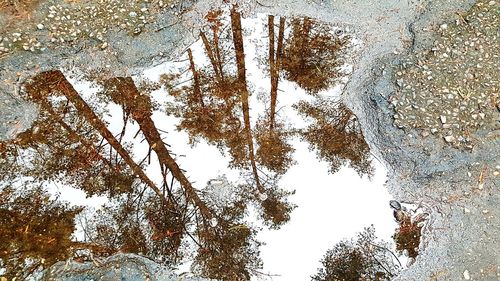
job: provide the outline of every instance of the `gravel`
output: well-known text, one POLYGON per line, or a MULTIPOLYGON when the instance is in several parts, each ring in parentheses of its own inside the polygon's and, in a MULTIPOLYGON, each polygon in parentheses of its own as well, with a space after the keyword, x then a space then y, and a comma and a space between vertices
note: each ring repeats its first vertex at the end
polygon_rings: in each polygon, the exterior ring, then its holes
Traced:
POLYGON ((395 77, 398 88, 395 94, 391 96, 390 101, 395 108, 394 123, 398 128, 409 129, 417 129, 423 137, 431 134, 438 138, 443 138, 448 143, 459 148, 471 149, 487 135, 492 135, 500 131, 500 84, 498 71, 500 64, 498 49, 500 18, 498 4, 494 1, 480 1, 468 13, 461 15, 454 21, 440 25, 438 32, 439 36, 430 49, 415 53, 408 57, 398 66, 395 77))

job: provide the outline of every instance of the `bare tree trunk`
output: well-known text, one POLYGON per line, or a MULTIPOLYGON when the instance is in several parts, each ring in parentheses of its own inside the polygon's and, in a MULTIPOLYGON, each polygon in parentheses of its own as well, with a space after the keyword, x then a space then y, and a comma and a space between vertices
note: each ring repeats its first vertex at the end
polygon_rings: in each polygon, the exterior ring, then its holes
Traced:
POLYGON ((276 53, 274 47, 275 43, 274 22, 274 17, 270 15, 268 19, 269 31, 269 62, 270 68, 271 90, 270 120, 270 130, 272 131, 275 126, 275 120, 277 99, 278 91, 279 75, 283 54, 284 31, 285 25, 285 18, 280 17, 279 32, 276 53))
POLYGON ((200 106, 205 107, 203 99, 201 90, 199 74, 196 70, 192 53, 191 49, 188 49, 188 55, 190 63, 190 69, 192 73, 194 81, 193 90, 194 94, 200 105, 200 106))
POLYGON ((121 144, 107 128, 103 121, 97 116, 86 102, 82 99, 78 93, 60 71, 56 70, 40 73, 37 78, 41 78, 41 81, 46 81, 51 86, 51 90, 58 90, 73 104, 78 111, 108 142, 118 153, 133 172, 137 176, 153 190, 161 199, 166 204, 166 199, 156 185, 152 182, 139 165, 135 163, 135 162, 129 154, 123 147, 121 144))
POLYGON ((239 12, 238 13, 234 7, 231 11, 231 22, 233 35, 233 39, 236 55, 236 59, 238 78, 238 88, 241 100, 245 126, 245 132, 249 153, 249 157, 252 169, 258 190, 262 193, 265 191, 260 182, 255 159, 254 153, 253 140, 251 130, 249 107, 249 95, 247 85, 246 77, 245 60, 242 31, 241 22, 241 16, 239 12))
POLYGON ((276 107, 277 99, 277 79, 274 78, 277 73, 276 69, 275 50, 275 45, 274 22, 274 16, 270 15, 268 17, 268 26, 269 48, 269 67, 271 87, 270 113, 270 130, 274 130, 275 116, 276 107))
POLYGON ((76 139, 86 147, 89 147, 96 151, 97 157, 102 161, 110 168, 116 171, 121 170, 115 166, 113 166, 111 162, 106 158, 102 154, 98 153, 97 148, 90 142, 85 139, 70 127, 54 110, 50 104, 47 100, 44 99, 39 101, 42 109, 47 112, 60 124, 63 129, 67 131, 70 136, 71 137, 76 139))
POLYGON ((131 77, 119 77, 107 80, 112 86, 116 87, 116 91, 111 91, 111 96, 114 102, 123 106, 124 110, 129 113, 137 122, 150 147, 155 151, 161 164, 168 168, 175 179, 179 182, 181 186, 187 194, 187 201, 191 201, 200 211, 203 217, 209 219, 212 217, 211 212, 203 201, 201 200, 196 191, 169 152, 158 131, 151 117, 152 114, 150 105, 151 103, 150 98, 146 95, 141 95, 136 87, 131 77))
POLYGON ((217 60, 211 47, 207 37, 204 32, 200 32, 200 36, 202 39, 206 51, 212 66, 213 70, 214 70, 217 81, 220 81, 221 79, 221 74, 220 74, 218 65, 217 60))
POLYGON ((224 77, 224 73, 222 63, 222 59, 219 42, 219 37, 216 30, 213 30, 214 43, 215 49, 216 60, 219 68, 220 77, 222 82, 224 82, 225 78, 224 77))

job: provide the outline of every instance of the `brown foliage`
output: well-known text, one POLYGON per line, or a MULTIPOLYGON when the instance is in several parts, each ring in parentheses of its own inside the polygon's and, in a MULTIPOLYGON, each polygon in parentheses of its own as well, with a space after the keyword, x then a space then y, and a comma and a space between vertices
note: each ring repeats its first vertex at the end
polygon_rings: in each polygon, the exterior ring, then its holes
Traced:
POLYGON ((401 253, 406 250, 408 252, 408 256, 415 259, 418 255, 418 249, 420 242, 421 232, 422 226, 419 226, 417 222, 412 221, 408 215, 404 220, 400 222, 400 225, 393 237, 396 243, 396 250, 401 253))
POLYGON ((345 46, 347 41, 333 36, 330 27, 326 24, 315 21, 306 17, 301 19, 293 19, 291 23, 292 27, 291 36, 285 41, 284 55, 282 66, 285 72, 285 77, 289 80, 295 82, 308 93, 314 94, 327 89, 334 85, 340 76, 337 68, 342 65, 339 55, 340 50, 345 46))
POLYGON ((292 154, 294 150, 292 146, 288 142, 290 136, 282 126, 275 126, 271 131, 265 122, 263 123, 258 123, 254 134, 258 147, 256 153, 256 161, 261 165, 273 172, 279 174, 284 174, 290 167, 293 163, 292 154))
POLYGON ((15 191, 10 186, 0 190, 0 258, 7 271, 4 275, 9 279, 14 278, 23 279, 38 269, 49 267, 57 261, 64 260, 71 256, 70 248, 73 244, 70 237, 75 229, 74 218, 82 210, 78 208, 71 208, 54 200, 50 199, 50 195, 40 188, 31 189, 24 189, 15 191), (26 263, 29 259, 31 262, 26 263))
POLYGON ((33 177, 35 181, 42 182, 50 180, 58 180, 86 191, 88 195, 99 194, 107 194, 114 196, 129 191, 134 181, 134 176, 125 168, 125 164, 118 159, 112 160, 111 155, 106 155, 97 142, 98 134, 86 120, 85 118, 75 113, 75 108, 70 105, 68 101, 62 100, 58 102, 51 101, 51 96, 56 96, 62 93, 60 85, 65 79, 60 72, 45 72, 35 77, 24 85, 28 99, 40 105, 40 115, 33 125, 31 129, 21 134, 14 140, 6 144, 11 153, 19 149, 25 152, 16 156, 12 154, 10 159, 18 158, 22 156, 23 160, 32 164, 19 169, 20 172, 33 177))
POLYGON ((279 229, 283 225, 287 223, 290 219, 290 215, 293 210, 296 206, 287 201, 288 196, 292 195, 296 192, 290 192, 278 189, 278 188, 267 189, 266 194, 267 198, 261 202, 262 211, 261 215, 264 221, 264 223, 272 229, 279 229))
POLYGON ((375 242, 375 230, 372 226, 359 233, 356 240, 344 240, 336 244, 332 249, 328 250, 321 262, 323 266, 319 269, 317 274, 311 277, 313 281, 335 281, 339 280, 350 281, 354 281, 391 280, 399 270, 399 266, 394 263, 392 254, 388 252, 387 248, 379 246, 375 242))
POLYGON ((219 221, 217 227, 202 227, 198 229, 198 234, 201 244, 194 262, 194 268, 199 272, 201 276, 214 279, 228 281, 236 281, 251 280, 251 276, 255 274, 258 269, 262 268, 262 262, 259 256, 260 252, 259 247, 261 243, 255 240, 256 231, 244 224, 242 220, 246 204, 243 202, 235 202, 233 207, 225 207, 220 215, 219 221))
POLYGON ((313 123, 300 133, 303 139, 310 143, 311 149, 315 149, 320 159, 327 161, 330 166, 330 172, 334 173, 339 170, 341 166, 347 164, 358 172, 359 175, 366 175, 371 176, 373 173, 369 152, 369 148, 365 140, 355 116, 345 105, 339 102, 332 102, 318 99, 313 103, 300 102, 293 107, 298 110, 301 115, 313 119, 313 123))

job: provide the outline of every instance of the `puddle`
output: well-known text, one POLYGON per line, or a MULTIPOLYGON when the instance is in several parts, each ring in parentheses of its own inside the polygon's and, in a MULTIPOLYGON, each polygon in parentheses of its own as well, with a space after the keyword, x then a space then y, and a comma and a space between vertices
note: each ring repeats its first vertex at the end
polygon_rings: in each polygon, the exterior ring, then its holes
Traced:
MULTIPOLYGON (((374 224, 379 237, 389 240, 396 226, 388 204, 390 197, 384 188, 385 170, 372 158, 355 115, 341 102, 340 93, 351 69, 346 63, 357 40, 343 30, 308 18, 287 19, 263 15, 250 19, 242 19, 236 11, 228 9, 207 14, 208 25, 197 41, 178 60, 147 70, 142 77, 119 77, 101 81, 68 80, 61 71, 43 72, 24 86, 27 97, 39 105, 42 113, 32 128, 13 141, 0 143, 1 166, 0 183, 1 190, 26 188, 27 195, 36 185, 47 189, 56 182, 64 186, 58 191, 73 204, 90 205, 81 194, 69 193, 70 188, 82 189, 88 196, 97 195, 107 197, 105 207, 83 212, 79 217, 78 241, 69 242, 69 233, 56 233, 51 227, 59 223, 58 217, 44 228, 31 229, 32 221, 17 221, 14 198, 34 199, 0 192, 0 210, 15 218, 5 223, 15 225, 9 233, 21 238, 10 241, 12 249, 31 247, 30 235, 40 234, 43 246, 62 234, 66 244, 81 251, 77 253, 63 247, 50 254, 36 249, 15 259, 21 270, 8 263, 6 277, 23 276, 23 272, 38 272, 57 261, 71 258, 83 262, 121 252, 140 254, 162 264, 178 267, 202 276, 227 280, 246 280, 278 274, 272 280, 303 280, 314 274, 324 253, 342 239, 354 236, 364 228, 374 224), (23 260, 29 258, 34 262, 22 265, 23 260)), ((0 259, 13 256, 9 247, 0 259)), ((71 227, 71 220, 61 218, 67 227, 71 227)), ((45 215, 48 209, 32 209, 45 215)))

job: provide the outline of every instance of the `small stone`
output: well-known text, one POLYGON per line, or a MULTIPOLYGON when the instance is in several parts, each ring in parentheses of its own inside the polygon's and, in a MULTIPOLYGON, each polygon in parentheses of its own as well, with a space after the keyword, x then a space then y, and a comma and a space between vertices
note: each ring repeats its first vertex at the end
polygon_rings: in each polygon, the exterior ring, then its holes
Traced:
POLYGON ((262 202, 263 201, 267 200, 268 196, 266 195, 268 194, 262 193, 259 194, 259 198, 262 202))
POLYGON ((216 218, 213 218, 210 220, 210 224, 212 227, 216 227, 218 224, 218 222, 216 218))
POLYGON ((446 24, 442 24, 440 27, 441 30, 446 30, 448 27, 448 25, 446 24))
POLYGON ((101 46, 100 48, 103 50, 107 48, 108 47, 108 43, 106 42, 104 42, 101 46))
POLYGON ((478 185, 478 189, 482 190, 484 187, 484 183, 481 183, 478 185))
POLYGON ((464 212, 466 213, 470 213, 470 210, 468 208, 464 207, 464 212))
POLYGON ((137 15, 137 13, 132 11, 132 12, 129 13, 129 17, 136 17, 137 15))
POLYGON ((445 124, 447 120, 446 116, 441 115, 440 118, 440 119, 443 125, 444 124, 445 124))
POLYGON ((44 29, 44 25, 40 23, 40 24, 37 25, 37 29, 40 30, 44 29))
POLYGON ((485 117, 485 113, 481 113, 483 112, 479 113, 479 115, 481 118, 482 119, 486 118, 485 117))
POLYGON ((427 131, 423 131, 421 135, 424 137, 425 137, 429 136, 429 132, 427 131))
POLYGON ((490 1, 489 4, 491 6, 495 5, 497 3, 494 1, 490 1))
POLYGON ((445 141, 449 143, 455 141, 455 137, 453 136, 446 136, 445 138, 444 136, 445 141))
POLYGON ((435 128, 431 128, 431 133, 434 134, 438 132, 439 131, 435 128))
POLYGON ((489 211, 485 209, 485 210, 482 211, 483 214, 485 214, 489 213, 489 211))
POLYGON ((470 280, 470 275, 468 270, 466 270, 463 272, 463 276, 465 280, 470 280))
POLYGON ((141 12, 146 12, 149 10, 146 8, 141 8, 141 10, 140 8, 141 12))

